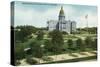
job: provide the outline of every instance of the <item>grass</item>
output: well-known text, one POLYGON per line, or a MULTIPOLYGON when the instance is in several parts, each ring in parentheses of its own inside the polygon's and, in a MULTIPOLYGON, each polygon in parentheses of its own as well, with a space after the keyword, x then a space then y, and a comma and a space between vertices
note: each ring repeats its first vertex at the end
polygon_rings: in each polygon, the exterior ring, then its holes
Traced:
POLYGON ((67 38, 79 38, 75 35, 65 35, 62 37, 67 38))
MULTIPOLYGON (((60 54, 68 53, 70 51, 67 50, 68 46, 67 47, 67 40, 71 38, 71 39, 78 39, 77 35, 78 36, 87 36, 87 34, 78 34, 74 35, 67 35, 63 36, 64 38, 64 42, 65 40, 66 42, 65 42, 63 48, 64 46, 65 51, 62 51, 60 54)), ((30 38, 32 39, 29 39, 25 42, 24 43, 20 43, 20 45, 24 45, 24 48, 28 48, 30 43, 35 40, 33 39, 35 38, 30 38)), ((47 36, 46 34, 44 38, 41 42, 41 44, 44 43, 45 40, 50 39, 52 38, 46 38, 47 36)), ((48 55, 54 55, 56 53, 52 52, 46 52, 48 53, 44 54, 45 56, 48 55)), ((73 50, 71 51, 72 53, 76 52, 80 52, 82 50, 76 51, 78 50, 73 50)), ((95 36, 96 36, 96 34, 91 34, 88 36, 92 36, 90 37, 95 36)), ((87 51, 93 51, 89 48, 87 49, 85 50, 87 51)), ((73 41, 74 41, 75 40, 73 40, 73 41)))
POLYGON ((97 34, 75 34, 78 36, 87 37, 88 36, 93 37, 97 37, 97 34))

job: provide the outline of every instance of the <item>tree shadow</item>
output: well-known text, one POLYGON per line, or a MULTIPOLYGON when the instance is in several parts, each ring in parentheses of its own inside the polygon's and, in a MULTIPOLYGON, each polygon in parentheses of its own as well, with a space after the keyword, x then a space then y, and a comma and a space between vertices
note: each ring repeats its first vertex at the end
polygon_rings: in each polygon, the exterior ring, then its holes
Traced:
POLYGON ((85 55, 89 55, 85 53, 80 53, 78 54, 85 55))
POLYGON ((71 53, 70 52, 69 56, 76 57, 77 57, 79 56, 71 53))
POLYGON ((97 52, 95 52, 92 51, 88 53, 96 54, 97 56, 97 52))
POLYGON ((52 61, 53 59, 53 58, 45 56, 41 58, 43 59, 41 60, 48 61, 52 61))

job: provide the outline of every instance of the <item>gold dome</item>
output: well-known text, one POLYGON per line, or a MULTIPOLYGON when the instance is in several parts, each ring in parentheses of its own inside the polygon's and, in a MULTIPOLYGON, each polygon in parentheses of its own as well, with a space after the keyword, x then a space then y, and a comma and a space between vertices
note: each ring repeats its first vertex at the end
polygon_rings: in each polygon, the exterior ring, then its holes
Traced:
POLYGON ((62 7, 61 5, 61 9, 59 15, 64 15, 63 5, 62 7))

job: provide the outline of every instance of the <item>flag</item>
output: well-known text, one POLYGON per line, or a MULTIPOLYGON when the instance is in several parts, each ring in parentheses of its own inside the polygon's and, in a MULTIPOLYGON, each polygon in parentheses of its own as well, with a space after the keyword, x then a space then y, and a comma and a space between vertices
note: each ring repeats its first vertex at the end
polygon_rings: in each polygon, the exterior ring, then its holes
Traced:
POLYGON ((88 14, 84 17, 87 19, 88 18, 88 14))

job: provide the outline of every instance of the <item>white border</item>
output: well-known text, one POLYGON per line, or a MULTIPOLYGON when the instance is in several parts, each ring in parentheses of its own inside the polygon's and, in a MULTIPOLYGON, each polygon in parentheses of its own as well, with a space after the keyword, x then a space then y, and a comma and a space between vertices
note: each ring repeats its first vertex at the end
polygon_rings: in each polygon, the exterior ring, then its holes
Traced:
MULTIPOLYGON (((19 0, 0 0, 0 67, 12 67, 14 66, 10 65, 10 2, 13 1, 21 1, 19 0)), ((72 4, 87 5, 97 5, 98 7, 98 26, 99 28, 100 26, 100 23, 99 25, 100 19, 99 21, 100 17, 100 3, 99 5, 100 1, 98 0, 20 0, 22 1, 26 1, 30 2, 28 1, 35 2, 40 2, 53 3, 57 3, 72 4)), ((100 59, 98 58, 99 59, 98 62, 83 62, 69 63, 54 64, 40 65, 35 65, 35 67, 56 67, 56 66, 60 67, 64 67, 64 66, 68 67, 72 66, 70 67, 76 67, 74 66, 81 67, 86 67, 84 66, 90 67, 88 66, 92 67, 96 67, 99 66, 100 59)), ((99 47, 100 42, 100 31, 99 33, 100 29, 100 28, 99 29, 98 27, 98 38, 99 38, 98 43, 98 49, 100 46, 99 47)), ((31 66, 24 66, 27 67, 33 67, 31 66)), ((99 52, 98 55, 100 56, 99 52)), ((100 51, 100 49, 97 50, 100 51)))

